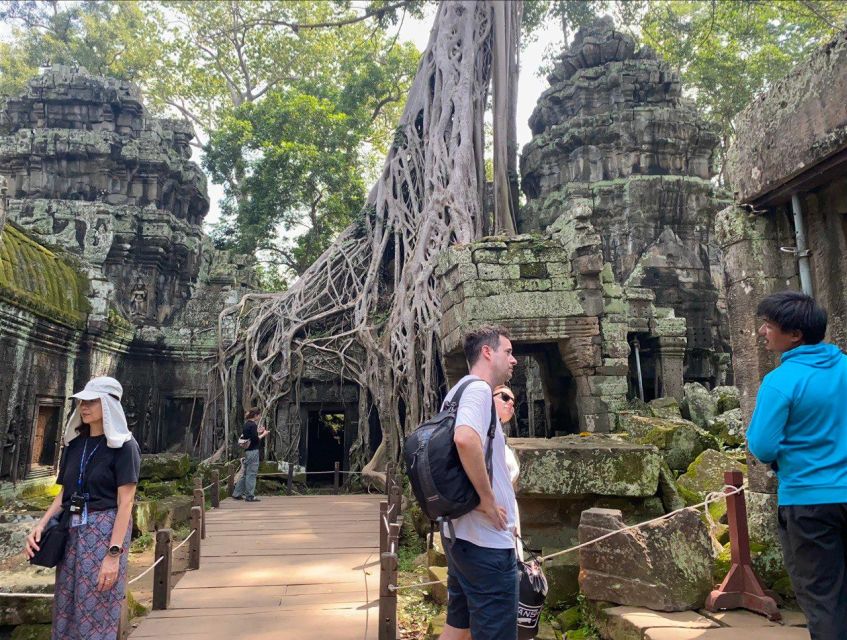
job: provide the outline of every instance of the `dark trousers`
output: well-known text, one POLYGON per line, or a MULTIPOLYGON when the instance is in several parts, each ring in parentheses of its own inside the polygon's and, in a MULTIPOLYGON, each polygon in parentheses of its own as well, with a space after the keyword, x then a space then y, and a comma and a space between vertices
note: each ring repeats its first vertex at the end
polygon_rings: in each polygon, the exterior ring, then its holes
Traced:
POLYGON ((807 618, 811 640, 847 640, 847 503, 835 504, 780 506, 778 510, 780 538, 786 565, 797 599, 807 618))

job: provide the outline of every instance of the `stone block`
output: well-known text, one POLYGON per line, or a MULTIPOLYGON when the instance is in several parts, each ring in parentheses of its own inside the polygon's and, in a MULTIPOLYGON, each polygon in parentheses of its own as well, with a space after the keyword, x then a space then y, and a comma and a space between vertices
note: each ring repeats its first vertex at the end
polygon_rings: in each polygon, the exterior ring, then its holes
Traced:
POLYGON ((591 437, 569 436, 547 439, 510 439, 510 444, 516 452, 521 468, 518 484, 518 492, 523 495, 567 496, 585 494, 643 497, 656 495, 661 457, 656 447, 636 445, 608 437, 596 435, 591 437))
POLYGON ((670 397, 658 398, 648 402, 652 415, 658 418, 682 418, 679 404, 676 398, 670 397))
POLYGON ((718 403, 717 398, 711 394, 701 383, 694 383, 685 383, 683 390, 683 399, 681 405, 682 415, 702 428, 707 428, 709 420, 713 419, 718 413, 717 407, 718 403))
MULTIPOLYGON (((697 514, 685 510, 673 518, 603 540, 580 550, 580 588, 587 598, 634 606, 643 606, 660 611, 681 611, 700 608, 713 587, 713 569, 712 546, 705 526, 697 514)), ((579 529, 580 543, 587 542, 604 534, 622 529, 625 525, 619 510, 591 509, 583 512, 579 529)))
POLYGON ((189 496, 174 496, 164 499, 145 501, 137 501, 133 506, 133 523, 134 531, 141 533, 149 531, 154 531, 160 528, 174 528, 189 521, 193 497, 189 496))
POLYGON ((157 454, 143 454, 142 457, 139 479, 159 481, 168 480, 177 480, 186 478, 190 472, 191 464, 190 457, 186 454, 179 454, 159 453, 157 454))
MULTIPOLYGON (((576 552, 556 557, 545 563, 544 569, 548 584, 547 604, 552 607, 559 608, 575 604, 580 591, 579 582, 579 562, 576 552)), ((557 548, 548 548, 544 547, 541 555, 545 555, 561 550, 557 548)))
POLYGON ((716 399, 716 408, 718 415, 740 407, 740 392, 738 388, 734 386, 716 386, 709 393, 716 399))
POLYGON ((52 624, 25 624, 17 627, 13 630, 10 636, 11 640, 50 640, 52 636, 52 624))
POLYGON ((432 542, 432 546, 427 549, 427 567, 447 567, 447 558, 442 544, 440 535, 435 535, 432 542))
MULTIPOLYGON (((52 620, 52 600, 44 598, 18 598, 0 597, 0 627, 7 627, 19 625, 26 625, 49 624, 52 620)), ((13 572, 9 571, 0 571, 0 584, 5 592, 16 593, 52 593, 54 589, 55 573, 54 569, 45 569, 26 565, 21 569, 13 572)))
POLYGON ((519 279, 521 276, 519 265, 506 264, 508 265, 481 263, 476 266, 478 277, 482 280, 504 280, 519 279))
POLYGON ((428 569, 428 576, 427 581, 439 581, 439 583, 429 587, 429 591, 430 595, 435 602, 442 605, 446 605, 448 600, 447 583, 447 568, 439 566, 430 566, 428 569))
POLYGON ((692 504, 702 501, 707 493, 721 491, 724 486, 724 475, 725 471, 739 470, 747 474, 747 466, 741 463, 735 458, 725 453, 711 449, 706 449, 692 462, 687 471, 678 478, 677 484, 686 502, 692 504))
POLYGON ((598 610, 593 617, 593 621, 603 638, 612 638, 616 640, 642 640, 645 630, 658 628, 679 629, 707 629, 720 628, 717 623, 693 611, 669 612, 652 611, 646 608, 627 606, 616 606, 598 610))
POLYGON ((654 445, 661 451, 669 467, 677 471, 685 471, 698 455, 707 449, 720 449, 720 444, 715 437, 692 422, 683 419, 631 416, 628 420, 628 425, 631 430, 629 434, 632 439, 640 444, 654 445))
POLYGON ((745 445, 746 441, 745 435, 746 431, 741 408, 733 408, 709 420, 707 424, 707 430, 722 442, 726 447, 737 447, 745 445))

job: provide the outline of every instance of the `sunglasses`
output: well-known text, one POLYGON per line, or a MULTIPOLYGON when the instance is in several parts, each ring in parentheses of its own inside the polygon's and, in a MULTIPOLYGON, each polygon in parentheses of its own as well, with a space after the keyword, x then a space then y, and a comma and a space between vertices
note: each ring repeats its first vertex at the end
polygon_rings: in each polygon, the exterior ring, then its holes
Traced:
POLYGON ((497 394, 503 402, 507 403, 510 402, 514 403, 516 399, 512 396, 505 392, 501 392, 497 394))

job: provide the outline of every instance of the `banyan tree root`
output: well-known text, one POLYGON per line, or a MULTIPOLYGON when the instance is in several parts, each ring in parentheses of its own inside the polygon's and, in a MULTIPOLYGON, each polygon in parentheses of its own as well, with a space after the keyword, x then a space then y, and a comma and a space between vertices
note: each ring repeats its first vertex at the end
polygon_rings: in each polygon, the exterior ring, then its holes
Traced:
MULTIPOLYGON (((483 119, 492 69, 493 5, 490 0, 442 2, 381 175, 371 191, 361 215, 285 293, 246 295, 239 304, 224 310, 219 318, 220 349, 216 384, 222 385, 226 402, 224 420, 232 420, 237 369, 243 366, 243 397, 268 412, 297 399, 297 385, 301 377, 342 380, 358 384, 360 392, 358 437, 350 452, 351 468, 363 468, 369 453, 369 413, 376 410, 383 432, 384 460, 397 458, 405 424, 410 428, 435 409, 438 393, 437 367, 441 356, 438 338, 440 306, 433 274, 437 255, 454 243, 468 243, 482 236, 486 226, 482 208, 484 182, 483 119)), ((290 460, 297 456, 300 434, 299 416, 276 426, 274 448, 279 459, 290 460)), ((517 38, 510 33, 505 41, 516 47, 517 38)))

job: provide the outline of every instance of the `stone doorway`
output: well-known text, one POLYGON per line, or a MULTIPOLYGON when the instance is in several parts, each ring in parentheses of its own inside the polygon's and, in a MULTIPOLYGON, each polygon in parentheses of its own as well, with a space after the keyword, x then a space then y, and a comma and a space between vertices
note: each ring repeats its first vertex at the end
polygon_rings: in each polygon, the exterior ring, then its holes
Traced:
POLYGON ((62 406, 60 401, 44 399, 38 402, 35 422, 32 433, 29 472, 30 477, 43 473, 48 474, 53 472, 58 461, 60 430, 60 425, 62 406))
MULTIPOLYGON (((346 415, 341 408, 308 412, 306 447, 306 468, 308 472, 332 471, 336 462, 340 462, 343 468, 347 467, 345 440, 346 415)), ((332 474, 328 473, 309 477, 310 483, 330 484, 333 479, 332 474)))
POLYGON ((517 400, 516 411, 516 424, 511 435, 515 437, 552 437, 579 432, 579 423, 576 382, 570 371, 561 358, 556 344, 524 345, 516 344, 515 355, 518 362, 509 386, 515 391, 517 400))
POLYGON ((157 451, 177 452, 178 451, 190 453, 195 452, 201 426, 204 407, 204 397, 167 397, 162 405, 157 451))

